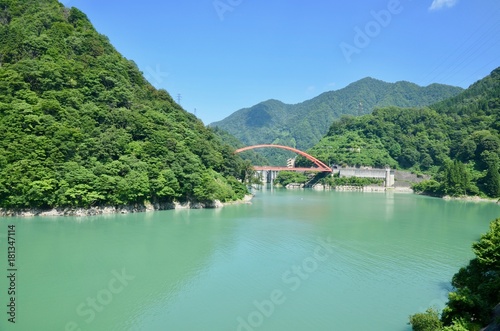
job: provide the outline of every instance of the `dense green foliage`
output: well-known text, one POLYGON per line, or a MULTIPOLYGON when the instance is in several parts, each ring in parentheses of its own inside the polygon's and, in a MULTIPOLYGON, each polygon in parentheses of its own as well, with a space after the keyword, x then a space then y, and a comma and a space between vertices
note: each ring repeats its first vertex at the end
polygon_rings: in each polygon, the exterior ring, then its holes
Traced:
POLYGON ((359 187, 371 185, 378 185, 382 184, 385 180, 373 178, 351 177, 346 177, 330 176, 322 179, 320 182, 333 187, 338 186, 359 186, 359 187))
MULTIPOLYGON (((314 147, 307 152, 325 162, 340 164, 373 166, 378 167, 389 166, 436 174, 435 180, 418 184, 416 190, 439 195, 483 194, 492 197, 500 197, 500 157, 500 68, 494 71, 487 77, 477 82, 464 92, 453 98, 425 108, 399 108, 393 107, 377 109, 371 114, 359 117, 344 117, 332 124, 327 135, 314 147)), ((307 160, 298 157, 297 164, 301 166, 308 166, 307 160)))
POLYGON ((473 244, 473 250, 476 257, 470 261, 469 265, 463 268, 453 277, 452 284, 455 288, 454 292, 450 293, 448 303, 442 314, 442 319, 445 324, 449 324, 454 320, 462 318, 468 322, 485 325, 491 322, 492 313, 495 306, 500 303, 500 219, 497 219, 490 224, 490 230, 481 237, 479 241, 473 244))
POLYGON ((165 90, 156 90, 145 80, 135 64, 125 59, 116 51, 105 37, 96 32, 84 13, 75 8, 64 8, 57 0, 0 0, 0 133, 0 208, 109 205, 140 203, 145 201, 200 200, 230 200, 242 197, 247 189, 238 181, 245 172, 245 165, 241 158, 233 154, 234 149, 224 144, 194 116, 181 109, 165 90))
POLYGON ((500 325, 500 321, 492 321, 493 311, 500 302, 500 219, 496 219, 490 225, 489 231, 481 237, 479 241, 473 244, 473 250, 476 257, 465 267, 453 276, 452 283, 455 290, 449 294, 449 301, 442 313, 441 322, 447 327, 441 328, 437 327, 426 329, 420 329, 415 326, 430 320, 434 323, 437 317, 435 311, 428 310, 426 314, 417 314, 410 317, 410 321, 415 331, 421 330, 444 331, 476 331, 493 322, 500 325), (415 320, 418 324, 414 324, 415 320))
MULTIPOLYGON (((304 150, 313 146, 326 134, 331 123, 343 115, 361 115, 371 113, 375 108, 388 106, 411 107, 426 106, 456 95, 463 90, 457 87, 435 84, 423 87, 407 82, 388 83, 370 78, 365 78, 339 90, 327 92, 307 101, 293 105, 285 104, 276 100, 269 100, 258 104, 252 107, 239 110, 222 121, 211 124, 211 126, 217 126, 234 135, 246 145, 265 144, 280 144, 304 150)), ((291 157, 290 152, 280 150, 266 149, 261 152, 275 165, 285 165, 287 158, 291 157)))
MULTIPOLYGON (((335 164, 343 166, 369 166, 382 168, 388 165, 393 168, 397 167, 397 161, 393 159, 380 140, 376 139, 366 139, 361 132, 347 129, 337 134, 325 136, 318 144, 308 151, 308 153, 328 164, 335 164)), ((298 157, 296 162, 297 166, 309 166, 312 164, 303 157, 298 157)), ((334 125, 343 125, 356 118, 352 117, 343 117, 334 125)))
POLYGON ((410 323, 414 331, 434 331, 441 330, 442 326, 442 323, 439 318, 439 313, 436 309, 428 308, 425 313, 418 313, 414 315, 410 316, 410 323))
POLYGON ((478 328, 465 322, 462 318, 453 320, 451 324, 447 326, 444 326, 439 317, 439 312, 433 308, 429 308, 423 313, 418 313, 410 316, 409 323, 414 331, 479 331, 478 328))
MULTIPOLYGON (((472 169, 473 164, 469 164, 470 169, 467 169, 466 165, 457 160, 453 160, 445 163, 445 164, 435 176, 435 179, 424 181, 413 185, 413 189, 418 193, 425 193, 431 195, 441 196, 448 195, 453 196, 476 195, 481 194, 477 185, 480 173, 472 169), (470 175, 475 173, 475 179, 470 175)), ((485 181, 489 180, 486 176, 484 180, 485 181)), ((494 198, 497 195, 493 195, 494 198)))
POLYGON ((285 186, 292 183, 299 184, 303 184, 307 182, 309 178, 306 174, 298 172, 288 171, 282 171, 278 173, 277 178, 276 178, 274 183, 280 185, 285 186))

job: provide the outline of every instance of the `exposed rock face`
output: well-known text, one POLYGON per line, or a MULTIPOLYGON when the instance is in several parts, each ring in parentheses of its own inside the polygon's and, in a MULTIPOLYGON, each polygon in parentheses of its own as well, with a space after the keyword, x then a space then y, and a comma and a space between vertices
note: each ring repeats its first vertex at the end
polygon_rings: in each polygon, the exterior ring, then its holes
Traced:
POLYGON ((494 312, 494 322, 487 327, 480 331, 500 331, 500 304, 499 304, 495 307, 494 312))
POLYGON ((304 188, 304 184, 295 183, 291 183, 285 186, 288 189, 300 189, 304 188))
POLYGON ((187 202, 157 203, 149 203, 121 206, 102 206, 86 208, 57 208, 46 210, 34 208, 11 210, 0 209, 0 217, 11 216, 23 217, 42 216, 89 216, 111 214, 119 213, 124 214, 142 212, 149 212, 157 210, 184 209, 220 208, 224 207, 226 205, 245 203, 250 203, 253 196, 248 194, 244 199, 237 201, 226 203, 216 200, 209 202, 187 202))

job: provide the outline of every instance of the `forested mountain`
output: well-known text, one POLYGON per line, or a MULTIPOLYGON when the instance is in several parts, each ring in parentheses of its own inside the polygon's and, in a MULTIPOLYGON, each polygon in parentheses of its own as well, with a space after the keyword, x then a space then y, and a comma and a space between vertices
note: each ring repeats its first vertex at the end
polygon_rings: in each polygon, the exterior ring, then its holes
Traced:
MULTIPOLYGON (((293 105, 285 104, 276 100, 269 100, 258 104, 252 107, 239 110, 223 120, 209 125, 219 127, 234 135, 246 145, 251 145, 263 143, 281 144, 302 149, 310 148, 315 144, 326 134, 331 123, 343 115, 361 115, 371 113, 375 108, 388 106, 411 107, 426 106, 456 95, 461 92, 461 88, 438 84, 434 84, 424 87, 408 82, 389 83, 371 78, 365 78, 337 91, 326 92, 314 98, 298 104, 293 105)), ((276 164, 283 164, 287 154, 273 150, 263 150, 262 153, 271 161, 276 164)))
POLYGON ((134 63, 124 58, 115 50, 106 37, 96 32, 84 13, 75 8, 67 9, 56 0, 0 0, 0 143, 0 208, 110 205, 116 205, 158 201, 187 200, 207 201, 215 199, 228 200, 240 198, 246 193, 246 188, 236 180, 244 171, 244 162, 233 154, 234 149, 224 143, 199 120, 176 104, 165 90, 156 90, 145 79, 134 63))
MULTIPOLYGON (((223 130, 218 127, 213 127, 215 128, 211 128, 216 135, 226 144, 230 146, 235 149, 241 148, 246 146, 233 135, 223 130)), ((253 150, 249 150, 239 154, 243 160, 250 162, 250 166, 253 165, 269 165, 270 163, 264 156, 253 150)))
MULTIPOLYGON (((320 159, 331 163, 382 167, 386 165, 419 171, 428 171, 437 175, 437 181, 427 182, 417 189, 441 195, 477 194, 481 192, 492 197, 500 197, 500 158, 500 67, 485 78, 475 83, 468 89, 456 96, 428 107, 420 108, 398 108, 394 107, 377 109, 371 114, 359 117, 344 117, 332 124, 326 136, 308 152, 320 159)), ((304 159, 298 163, 307 163, 304 159)))

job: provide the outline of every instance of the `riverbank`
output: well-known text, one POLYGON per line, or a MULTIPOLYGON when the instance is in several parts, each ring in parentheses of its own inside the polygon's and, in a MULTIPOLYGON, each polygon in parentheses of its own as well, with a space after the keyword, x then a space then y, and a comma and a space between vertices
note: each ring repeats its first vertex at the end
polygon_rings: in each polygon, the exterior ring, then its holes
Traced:
POLYGON ((491 198, 485 198, 477 196, 463 196, 455 197, 447 196, 443 196, 442 199, 447 200, 455 200, 473 202, 492 202, 498 204, 500 204, 500 199, 496 198, 497 199, 491 198))
POLYGON ((317 184, 312 187, 312 189, 317 190, 333 190, 343 192, 351 192, 355 191, 360 192, 385 192, 408 193, 414 193, 413 189, 406 187, 393 187, 387 188, 383 186, 374 185, 360 186, 352 186, 348 185, 336 186, 333 187, 329 185, 317 184))
POLYGON ((80 217, 100 215, 137 213, 144 212, 150 212, 164 210, 197 209, 212 208, 221 208, 228 205, 245 204, 250 204, 254 195, 248 194, 243 199, 227 202, 223 202, 216 200, 207 203, 197 202, 179 202, 175 201, 170 203, 149 203, 129 205, 119 206, 98 206, 86 208, 67 207, 63 208, 43 209, 36 208, 14 209, 0 209, 0 217, 22 217, 45 216, 76 216, 80 217))

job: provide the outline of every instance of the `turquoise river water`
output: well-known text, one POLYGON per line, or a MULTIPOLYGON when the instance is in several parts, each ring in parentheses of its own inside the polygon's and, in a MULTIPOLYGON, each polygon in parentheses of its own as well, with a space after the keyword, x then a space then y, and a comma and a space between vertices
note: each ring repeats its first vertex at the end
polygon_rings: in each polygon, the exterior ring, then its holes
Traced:
POLYGON ((408 194, 268 190, 258 191, 251 205, 239 205, 207 210, 185 210, 76 218, 64 217, 0 218, 0 269, 4 275, 0 280, 1 319, 0 330, 45 331, 69 330, 116 331, 132 330, 283 331, 327 331, 346 330, 409 331, 408 316, 432 306, 442 308, 446 301, 452 275, 473 257, 471 244, 487 231, 489 222, 500 215, 500 207, 494 204, 444 200, 408 194), (8 266, 9 225, 14 225, 15 254, 14 265, 8 266), (15 324, 8 321, 11 297, 15 300, 15 324), (12 285, 16 295, 7 294, 12 285))

